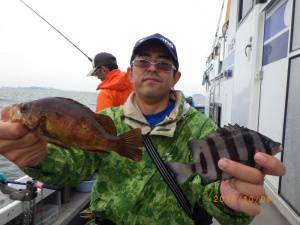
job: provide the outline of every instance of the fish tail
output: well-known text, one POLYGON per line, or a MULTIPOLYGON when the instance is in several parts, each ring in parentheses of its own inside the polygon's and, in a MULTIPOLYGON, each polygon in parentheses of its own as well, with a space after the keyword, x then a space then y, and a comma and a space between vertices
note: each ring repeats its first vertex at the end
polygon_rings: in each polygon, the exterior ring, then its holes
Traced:
POLYGON ((123 143, 121 150, 118 153, 135 161, 140 161, 142 157, 142 152, 140 148, 141 146, 142 148, 142 141, 141 130, 137 128, 138 129, 133 129, 130 131, 123 134, 119 136, 123 143))
POLYGON ((173 163, 168 163, 168 166, 170 169, 175 175, 175 177, 177 181, 177 183, 182 184, 186 182, 195 172, 193 168, 193 164, 187 164, 175 162, 171 162, 173 163))

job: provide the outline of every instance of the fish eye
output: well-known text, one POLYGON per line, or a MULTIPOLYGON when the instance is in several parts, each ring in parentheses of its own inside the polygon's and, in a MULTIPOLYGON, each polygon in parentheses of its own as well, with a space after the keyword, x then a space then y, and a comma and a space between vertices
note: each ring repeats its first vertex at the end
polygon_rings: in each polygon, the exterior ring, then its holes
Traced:
POLYGON ((27 104, 22 104, 20 107, 20 112, 22 113, 26 113, 29 109, 29 105, 27 104))

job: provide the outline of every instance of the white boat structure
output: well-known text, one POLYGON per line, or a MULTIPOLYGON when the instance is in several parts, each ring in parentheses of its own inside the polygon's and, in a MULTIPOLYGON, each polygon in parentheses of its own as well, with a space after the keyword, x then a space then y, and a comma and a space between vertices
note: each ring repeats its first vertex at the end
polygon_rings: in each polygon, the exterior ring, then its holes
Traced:
POLYGON ((207 89, 207 100, 206 113, 221 127, 227 124, 238 124, 257 131, 283 144, 284 150, 278 157, 286 165, 287 173, 282 177, 267 176, 265 182, 268 193, 272 195, 274 204, 291 224, 300 224, 300 197, 299 193, 300 187, 300 78, 300 0, 270 0, 266 1, 254 0, 227 0, 227 10, 223 13, 225 18, 221 34, 216 36, 212 51, 207 60, 207 66, 203 78, 203 83, 207 89))

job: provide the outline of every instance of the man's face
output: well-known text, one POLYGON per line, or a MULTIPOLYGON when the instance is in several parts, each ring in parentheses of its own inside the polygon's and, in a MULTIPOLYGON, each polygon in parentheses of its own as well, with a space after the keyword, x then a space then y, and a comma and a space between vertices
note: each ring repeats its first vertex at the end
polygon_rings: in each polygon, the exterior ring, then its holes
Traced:
POLYGON ((99 79, 103 81, 105 78, 107 74, 106 68, 104 66, 100 66, 98 70, 96 71, 95 76, 99 79))
POLYGON ((169 96, 169 92, 176 84, 180 77, 180 72, 175 72, 175 67, 173 66, 173 62, 171 58, 163 47, 157 44, 149 44, 144 46, 143 46, 134 59, 132 65, 128 70, 132 81, 135 87, 135 91, 138 96, 145 99, 152 101, 159 101, 163 98, 169 96))

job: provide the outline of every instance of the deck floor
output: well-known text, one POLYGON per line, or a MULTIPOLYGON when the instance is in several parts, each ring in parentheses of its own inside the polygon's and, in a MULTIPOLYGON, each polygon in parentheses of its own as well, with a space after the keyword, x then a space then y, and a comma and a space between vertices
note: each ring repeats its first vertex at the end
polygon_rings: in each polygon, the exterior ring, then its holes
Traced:
MULTIPOLYGON (((276 225, 290 225, 290 224, 282 215, 275 206, 271 203, 263 203, 265 204, 261 204, 262 210, 260 214, 256 217, 255 218, 251 224, 252 225, 265 225, 269 224, 276 225)), ((213 225, 220 225, 215 219, 213 225)))
MULTIPOLYGON (((264 203, 266 204, 261 204, 262 208, 262 212, 255 218, 251 224, 252 225, 270 225, 268 224, 277 225, 290 225, 290 223, 286 220, 272 203, 264 203)), ((83 225, 87 222, 79 218, 77 218, 67 225, 83 225)), ((215 219, 212 225, 220 225, 215 219)))

